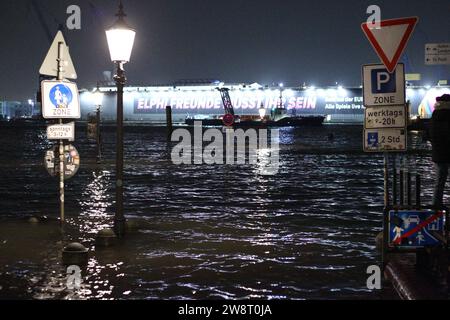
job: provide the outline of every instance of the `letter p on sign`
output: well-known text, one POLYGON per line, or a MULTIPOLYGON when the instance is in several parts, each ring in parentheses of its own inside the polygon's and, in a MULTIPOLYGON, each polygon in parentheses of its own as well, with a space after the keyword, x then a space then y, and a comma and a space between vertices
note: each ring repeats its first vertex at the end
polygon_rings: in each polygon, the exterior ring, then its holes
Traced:
POLYGON ((372 84, 372 94, 395 93, 396 91, 396 74, 395 72, 391 74, 385 69, 373 69, 371 74, 372 84))

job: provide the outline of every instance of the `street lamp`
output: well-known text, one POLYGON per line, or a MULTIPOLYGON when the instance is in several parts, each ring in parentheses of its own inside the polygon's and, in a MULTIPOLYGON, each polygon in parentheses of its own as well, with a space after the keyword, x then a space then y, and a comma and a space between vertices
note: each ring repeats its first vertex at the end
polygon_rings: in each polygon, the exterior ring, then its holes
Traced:
POLYGON ((106 31, 106 35, 111 59, 117 67, 117 71, 114 77, 117 88, 117 133, 116 156, 116 211, 114 221, 114 228, 118 237, 123 236, 125 229, 125 218, 123 210, 123 148, 124 144, 123 139, 123 89, 126 82, 125 72, 123 67, 125 63, 129 62, 134 43, 136 32, 127 25, 124 18, 126 17, 123 6, 122 1, 119 1, 119 12, 115 15, 119 18, 112 27, 106 31))

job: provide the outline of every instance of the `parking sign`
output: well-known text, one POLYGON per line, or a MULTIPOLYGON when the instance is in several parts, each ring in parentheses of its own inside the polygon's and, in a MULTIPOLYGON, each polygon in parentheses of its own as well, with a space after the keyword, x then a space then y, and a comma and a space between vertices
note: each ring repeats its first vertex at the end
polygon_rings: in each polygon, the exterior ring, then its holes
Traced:
POLYGON ((403 64, 399 64, 393 73, 391 73, 382 65, 367 65, 363 66, 364 106, 386 106, 401 105, 405 103, 405 73, 403 64))

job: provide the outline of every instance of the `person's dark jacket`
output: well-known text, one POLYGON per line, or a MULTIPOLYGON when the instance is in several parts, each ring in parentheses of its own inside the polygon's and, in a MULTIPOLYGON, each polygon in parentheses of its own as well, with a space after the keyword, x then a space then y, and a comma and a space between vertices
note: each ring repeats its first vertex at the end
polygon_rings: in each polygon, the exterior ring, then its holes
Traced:
POLYGON ((432 152, 433 162, 438 163, 450 163, 450 101, 441 101, 436 103, 435 110, 432 115, 431 128, 432 152))

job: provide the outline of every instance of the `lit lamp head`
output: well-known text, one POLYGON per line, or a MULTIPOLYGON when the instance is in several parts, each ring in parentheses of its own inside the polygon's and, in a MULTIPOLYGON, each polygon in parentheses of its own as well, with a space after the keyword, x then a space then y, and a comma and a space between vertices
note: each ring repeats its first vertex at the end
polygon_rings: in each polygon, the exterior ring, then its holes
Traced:
POLYGON ((124 11, 122 1, 120 1, 118 14, 115 15, 119 18, 112 27, 106 31, 107 40, 110 53, 112 61, 116 63, 126 63, 130 61, 131 54, 133 47, 136 33, 133 29, 129 27, 125 20, 126 15, 124 11))
POLYGON ((266 107, 265 109, 264 105, 261 105, 260 109, 259 107, 259 114, 262 120, 263 119, 264 119, 266 115, 266 107))

